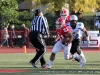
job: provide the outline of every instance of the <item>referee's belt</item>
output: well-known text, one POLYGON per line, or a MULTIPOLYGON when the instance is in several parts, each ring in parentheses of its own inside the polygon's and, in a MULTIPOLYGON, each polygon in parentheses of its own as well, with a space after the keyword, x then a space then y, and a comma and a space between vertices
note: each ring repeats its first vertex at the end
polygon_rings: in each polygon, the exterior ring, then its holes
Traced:
POLYGON ((38 31, 30 31, 31 33, 38 34, 42 34, 43 36, 43 33, 38 31))

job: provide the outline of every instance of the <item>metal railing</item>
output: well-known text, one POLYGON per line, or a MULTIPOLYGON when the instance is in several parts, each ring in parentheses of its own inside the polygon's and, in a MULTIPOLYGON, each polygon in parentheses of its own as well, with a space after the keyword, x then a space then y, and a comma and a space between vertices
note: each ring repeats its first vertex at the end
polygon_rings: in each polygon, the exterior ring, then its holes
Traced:
MULTIPOLYGON (((20 34, 23 34, 23 31, 19 31, 15 30, 16 38, 14 38, 14 46, 19 47, 22 39, 22 35, 20 34)), ((46 39, 48 38, 45 38, 46 45, 48 46, 52 46, 52 41, 53 41, 56 34, 56 32, 54 31, 50 31, 50 38, 46 39)), ((3 30, 0 30, 0 45, 3 40, 3 30)), ((8 40, 10 45, 10 41, 11 31, 8 31, 9 36, 8 40)), ((31 44, 32 43, 28 42, 29 46, 31 46, 31 44)))

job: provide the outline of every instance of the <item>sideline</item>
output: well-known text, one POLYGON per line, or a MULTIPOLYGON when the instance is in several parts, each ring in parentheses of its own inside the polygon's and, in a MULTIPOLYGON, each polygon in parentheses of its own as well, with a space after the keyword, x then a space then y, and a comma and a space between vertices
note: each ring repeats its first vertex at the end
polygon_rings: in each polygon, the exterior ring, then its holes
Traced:
MULTIPOLYGON (((24 53, 24 52, 23 48, 15 47, 16 48, 12 48, 2 47, 4 48, 0 48, 0 54, 3 53, 24 53)), ((84 51, 82 52, 100 52, 99 49, 100 48, 80 48, 84 51)), ((31 53, 36 52, 35 49, 36 48, 31 48, 33 47, 29 48, 26 48, 26 53, 31 53)), ((52 47, 47 47, 47 52, 51 52, 52 51, 52 47)), ((64 50, 60 51, 63 52, 63 51, 64 50)))

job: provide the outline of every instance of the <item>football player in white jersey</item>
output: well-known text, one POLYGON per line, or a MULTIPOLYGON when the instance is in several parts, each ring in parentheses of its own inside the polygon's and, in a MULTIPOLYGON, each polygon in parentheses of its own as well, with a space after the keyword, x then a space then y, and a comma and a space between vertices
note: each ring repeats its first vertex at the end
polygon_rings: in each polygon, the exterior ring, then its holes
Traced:
POLYGON ((81 49, 80 48, 81 44, 82 32, 83 31, 86 35, 86 37, 88 44, 90 43, 89 36, 85 27, 84 28, 84 24, 82 22, 78 22, 78 17, 75 15, 71 15, 70 18, 70 22, 65 24, 68 26, 69 26, 73 35, 73 39, 71 49, 70 51, 72 55, 75 53, 79 54, 77 56, 77 60, 75 57, 76 60, 80 62, 80 63, 79 67, 83 67, 85 65, 86 61, 86 59, 81 49))
POLYGON ((99 11, 96 15, 96 20, 95 25, 99 30, 98 36, 100 36, 100 13, 99 11))

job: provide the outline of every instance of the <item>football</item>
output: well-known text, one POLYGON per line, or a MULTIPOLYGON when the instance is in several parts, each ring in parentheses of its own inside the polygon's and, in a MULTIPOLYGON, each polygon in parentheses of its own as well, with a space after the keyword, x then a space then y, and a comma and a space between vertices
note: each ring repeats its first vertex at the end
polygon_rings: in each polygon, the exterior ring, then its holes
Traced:
POLYGON ((62 43, 64 43, 67 42, 65 43, 69 42, 69 39, 71 38, 67 37, 65 37, 62 39, 62 43))

